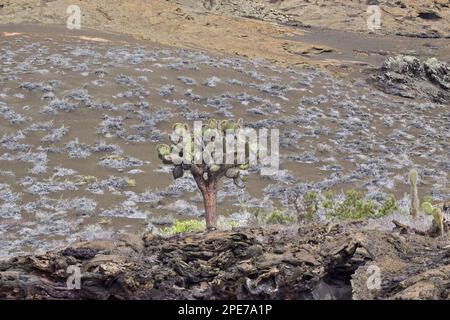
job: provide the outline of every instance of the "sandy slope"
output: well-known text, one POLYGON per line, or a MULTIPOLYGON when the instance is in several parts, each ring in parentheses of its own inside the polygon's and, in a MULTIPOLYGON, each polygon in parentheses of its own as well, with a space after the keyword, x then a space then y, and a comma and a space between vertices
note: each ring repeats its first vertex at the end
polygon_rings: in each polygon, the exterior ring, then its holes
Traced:
MULTIPOLYGON (((288 28, 258 21, 253 21, 207 13, 171 2, 163 1, 134 0, 125 2, 116 0, 101 1, 83 1, 80 5, 82 12, 82 27, 89 27, 104 31, 109 31, 130 34, 138 38, 155 41, 163 44, 217 51, 229 54, 235 54, 240 56, 259 57, 282 62, 291 61, 297 62, 301 59, 288 53, 281 47, 286 41, 281 38, 292 35, 293 31, 288 28)), ((48 2, 42 5, 41 1, 17 0, 6 2, 0 12, 0 23, 40 22, 54 24, 64 24, 67 19, 66 8, 74 1, 60 0, 48 2)))
MULTIPOLYGON (((322 42, 306 41, 295 36, 304 33, 299 29, 281 25, 312 26, 348 31, 357 31, 367 35, 367 4, 363 1, 316 1, 312 2, 292 0, 274 1, 253 0, 249 1, 235 0, 177 0, 161 1, 139 0, 123 1, 115 0, 79 1, 82 13, 82 27, 105 31, 131 34, 137 38, 154 41, 166 45, 199 49, 253 58, 262 58, 279 64, 302 64, 309 63, 328 66, 341 65, 338 61, 331 60, 323 54, 334 50, 322 42), (311 61, 310 57, 320 57, 311 61)), ((382 11, 381 29, 375 32, 379 34, 403 34, 425 37, 444 37, 450 35, 448 1, 436 0, 434 1, 399 1, 393 4, 387 1, 381 1, 380 7, 382 11), (430 11, 436 15, 426 16, 430 11)), ((68 17, 66 10, 68 6, 75 3, 71 0, 7 0, 0 7, 0 24, 21 23, 27 22, 53 24, 65 24, 68 17)))
MULTIPOLYGON (((206 7, 214 11, 228 13, 234 15, 252 17, 258 19, 276 21, 284 23, 294 23, 347 31, 354 31, 367 33, 367 19, 370 15, 367 11, 368 5, 378 4, 381 11, 381 28, 375 31, 380 34, 400 34, 413 36, 436 37, 446 37, 450 35, 449 23, 450 13, 448 0, 428 0, 424 1, 416 0, 390 1, 384 0, 380 1, 344 0, 316 0, 312 1, 282 0, 198 0, 204 3, 206 7)), ((180 0, 184 3, 189 3, 193 0, 180 0)))

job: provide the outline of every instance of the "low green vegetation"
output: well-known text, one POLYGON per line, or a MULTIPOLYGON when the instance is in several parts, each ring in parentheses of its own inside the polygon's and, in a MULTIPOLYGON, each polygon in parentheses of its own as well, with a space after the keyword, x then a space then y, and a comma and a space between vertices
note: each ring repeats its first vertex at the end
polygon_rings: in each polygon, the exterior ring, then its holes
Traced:
POLYGON ((286 211, 288 210, 275 209, 270 211, 266 211, 262 208, 258 207, 247 207, 241 206, 241 210, 250 213, 249 224, 258 226, 262 225, 273 224, 289 224, 295 222, 295 218, 286 211))
POLYGON ((192 219, 190 220, 176 220, 172 226, 170 227, 166 227, 162 229, 162 233, 167 235, 171 235, 183 233, 196 232, 200 232, 205 230, 206 226, 205 222, 197 220, 192 219))
MULTIPOLYGON (((242 224, 232 220, 225 220, 221 221, 219 228, 228 230, 244 224, 258 226, 278 224, 283 225, 287 225, 299 222, 310 222, 322 218, 341 221, 350 220, 363 220, 371 218, 379 218, 393 213, 399 210, 398 204, 396 198, 392 195, 387 196, 385 200, 380 204, 366 198, 363 193, 355 190, 349 190, 342 195, 331 190, 320 193, 315 191, 310 191, 300 198, 295 200, 295 211, 297 211, 297 216, 292 210, 276 208, 269 210, 258 207, 248 207, 241 204, 241 211, 250 213, 249 220, 242 224)), ((174 224, 170 227, 162 228, 161 233, 167 235, 173 235, 182 233, 197 232, 203 232, 206 228, 206 223, 202 221, 192 219, 190 220, 175 220, 174 224)))
POLYGON ((345 197, 343 201, 332 206, 327 212, 327 217, 334 218, 341 220, 357 220, 362 219, 367 217, 371 217, 375 215, 375 209, 373 203, 364 199, 360 193, 354 190, 350 190, 346 192, 345 197))
POLYGON ((331 201, 327 198, 326 205, 326 217, 341 220, 359 220, 371 218, 378 218, 393 213, 398 209, 397 202, 394 196, 388 196, 381 206, 377 206, 373 201, 365 198, 363 194, 355 190, 348 190, 345 194, 345 198, 339 202, 331 201))
POLYGON ((399 209, 397 201, 393 195, 388 196, 381 205, 367 198, 361 193, 355 190, 349 190, 343 195, 337 195, 333 190, 320 193, 313 191, 306 193, 301 200, 296 199, 294 203, 300 221, 304 221, 308 222, 319 218, 319 216, 323 216, 328 219, 337 220, 361 220, 371 218, 379 218, 395 212, 399 209))
POLYGON ((308 221, 312 221, 317 215, 317 213, 319 209, 320 202, 319 195, 318 193, 314 191, 310 191, 305 194, 303 198, 303 206, 305 211, 304 216, 305 220, 308 221))
POLYGON ((276 209, 271 212, 268 213, 266 217, 266 222, 269 224, 288 224, 293 222, 293 218, 286 214, 286 212, 278 209, 276 209))
POLYGON ((389 195, 387 199, 384 202, 382 206, 378 211, 378 216, 380 217, 388 215, 393 213, 399 210, 398 204, 396 199, 395 196, 391 195, 389 195))

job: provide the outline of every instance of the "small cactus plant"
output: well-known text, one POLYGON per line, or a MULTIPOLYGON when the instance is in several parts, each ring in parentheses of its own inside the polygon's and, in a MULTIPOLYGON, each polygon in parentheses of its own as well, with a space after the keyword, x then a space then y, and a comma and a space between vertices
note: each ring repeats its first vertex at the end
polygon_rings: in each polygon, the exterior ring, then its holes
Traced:
POLYGON ((443 211, 439 208, 434 206, 430 203, 425 201, 422 205, 422 209, 424 213, 431 215, 433 218, 433 233, 440 235, 438 236, 443 236, 444 234, 444 215, 443 211))
MULTIPOLYGON (((249 149, 254 150, 254 146, 245 141, 245 156, 244 163, 222 164, 207 161, 203 158, 199 164, 196 160, 195 151, 195 146, 201 140, 200 144, 202 149, 202 153, 210 149, 204 144, 206 135, 207 137, 213 131, 224 135, 231 132, 236 134, 241 128, 241 121, 234 121, 228 120, 218 121, 212 118, 207 125, 203 124, 201 132, 196 132, 195 126, 193 137, 189 136, 188 141, 183 140, 184 146, 180 152, 178 145, 184 138, 174 135, 171 138, 172 145, 163 144, 158 146, 157 150, 159 157, 164 164, 171 164, 175 166, 172 171, 174 179, 180 178, 184 175, 184 171, 190 171, 195 180, 197 185, 203 196, 205 211, 206 227, 209 229, 217 227, 217 222, 218 218, 216 204, 217 189, 219 181, 224 177, 232 179, 235 185, 241 188, 245 188, 245 182, 247 177, 242 173, 249 168, 249 149), (175 161, 175 158, 182 159, 182 161, 175 161)), ((179 131, 189 131, 189 126, 184 123, 178 123, 173 126, 174 132, 179 131)), ((233 150, 229 150, 227 143, 223 143, 223 154, 226 155, 230 151, 235 157, 238 153, 233 150)), ((213 151, 210 156, 215 157, 215 151, 213 151)))
POLYGON ((420 202, 418 194, 417 184, 418 178, 418 174, 416 170, 412 169, 409 174, 409 180, 411 187, 411 199, 410 214, 415 218, 416 218, 419 212, 420 208, 420 202))

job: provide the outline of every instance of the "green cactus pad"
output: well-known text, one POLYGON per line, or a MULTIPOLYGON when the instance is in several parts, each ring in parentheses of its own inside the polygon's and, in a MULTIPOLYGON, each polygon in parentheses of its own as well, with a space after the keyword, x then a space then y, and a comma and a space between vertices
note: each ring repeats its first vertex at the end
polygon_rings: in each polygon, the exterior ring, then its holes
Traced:
POLYGON ((161 144, 157 146, 157 149, 159 157, 164 157, 168 155, 170 155, 171 151, 171 147, 165 144, 161 144))
POLYGON ((182 131, 187 130, 185 131, 189 130, 189 125, 186 123, 175 123, 173 126, 173 130, 184 130, 182 131))
POLYGON ((220 123, 219 127, 222 131, 226 131, 227 126, 228 122, 228 120, 222 120, 220 123))
POLYGON ((249 163, 245 163, 247 164, 243 164, 239 165, 239 169, 242 170, 248 170, 249 168, 249 163))
POLYGON ((432 204, 428 202, 424 202, 422 205, 422 210, 426 213, 431 215, 433 213, 434 209, 433 205, 432 204))
POLYGON ((216 119, 211 119, 209 122, 209 128, 212 129, 217 129, 218 123, 216 119))
POLYGON ((212 164, 214 165, 212 165, 209 167, 211 172, 217 172, 219 171, 221 167, 218 165, 212 164))

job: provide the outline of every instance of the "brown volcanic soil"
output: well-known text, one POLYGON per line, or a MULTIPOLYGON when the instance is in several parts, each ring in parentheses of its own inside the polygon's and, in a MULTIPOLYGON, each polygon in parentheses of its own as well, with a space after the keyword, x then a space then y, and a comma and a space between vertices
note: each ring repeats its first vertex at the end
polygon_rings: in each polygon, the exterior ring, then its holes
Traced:
MULTIPOLYGON (((168 45, 208 50, 246 57, 256 57, 265 58, 273 61, 286 62, 292 58, 289 53, 283 51, 282 44, 286 41, 281 38, 302 32, 285 27, 259 21, 253 21, 211 13, 166 1, 154 1, 134 0, 130 1, 110 0, 84 1, 79 3, 82 11, 82 26, 94 28, 100 31, 108 31, 129 34, 141 39, 149 40, 168 45)), ((66 12, 67 6, 73 4, 71 0, 41 1, 18 0, 20 1, 7 1, 0 10, 0 23, 37 22, 51 24, 65 24, 68 16, 66 12)))
MULTIPOLYGON (((92 28, 101 31, 122 33, 168 45, 206 50, 252 58, 263 58, 273 62, 285 64, 311 64, 329 66, 342 65, 342 60, 350 62, 362 56, 386 54, 388 50, 398 52, 412 46, 416 50, 422 46, 426 46, 422 52, 429 48, 438 48, 428 54, 442 57, 449 55, 448 43, 424 41, 411 44, 396 40, 384 44, 379 48, 375 48, 379 43, 379 38, 366 38, 367 45, 353 42, 354 35, 349 34, 340 36, 333 33, 303 38, 304 30, 282 26, 289 23, 345 31, 356 31, 367 35, 367 4, 354 1, 285 1, 237 0, 230 1, 212 0, 145 1, 141 0, 121 1, 117 0, 84 1, 79 3, 82 13, 82 27, 92 28), (318 57, 311 62, 311 57, 318 57)), ((382 15, 382 28, 376 33, 383 34, 407 34, 412 36, 433 37, 446 37, 450 34, 448 1, 399 1, 392 5, 389 1, 381 1, 382 15), (429 19, 418 17, 425 12, 435 12, 441 18, 429 19)), ((15 0, 4 2, 0 10, 0 24, 21 23, 25 22, 53 24, 65 24, 68 16, 65 9, 74 2, 67 0, 46 1, 42 0, 15 0)), ((420 50, 414 54, 421 54, 420 50)))

